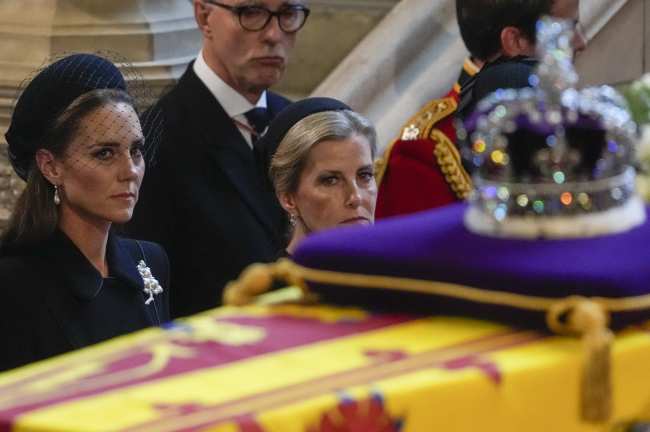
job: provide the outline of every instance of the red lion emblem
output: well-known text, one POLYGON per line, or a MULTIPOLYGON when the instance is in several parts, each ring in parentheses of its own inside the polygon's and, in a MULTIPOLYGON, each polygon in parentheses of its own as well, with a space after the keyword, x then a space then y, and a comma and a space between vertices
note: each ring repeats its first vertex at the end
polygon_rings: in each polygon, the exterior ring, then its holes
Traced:
POLYGON ((309 428, 307 432, 400 432, 402 428, 402 420, 393 420, 385 409, 383 399, 380 394, 373 394, 371 398, 360 401, 354 401, 349 399, 345 399, 335 408, 325 413, 321 418, 318 425, 309 428))

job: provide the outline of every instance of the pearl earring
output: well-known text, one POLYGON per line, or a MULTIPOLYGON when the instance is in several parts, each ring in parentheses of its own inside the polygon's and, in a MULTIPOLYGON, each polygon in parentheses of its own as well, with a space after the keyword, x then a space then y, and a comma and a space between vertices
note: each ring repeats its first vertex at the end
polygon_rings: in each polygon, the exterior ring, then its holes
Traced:
POLYGON ((59 206, 61 201, 60 199, 58 186, 56 185, 54 185, 54 198, 53 200, 55 205, 59 206))

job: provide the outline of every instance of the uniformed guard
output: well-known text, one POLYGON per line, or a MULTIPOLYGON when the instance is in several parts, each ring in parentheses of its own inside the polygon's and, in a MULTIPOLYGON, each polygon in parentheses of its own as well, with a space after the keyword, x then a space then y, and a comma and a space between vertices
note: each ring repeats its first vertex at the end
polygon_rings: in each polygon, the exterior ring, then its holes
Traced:
POLYGON ((451 203, 466 198, 471 188, 471 182, 467 172, 462 168, 460 157, 455 145, 455 131, 453 121, 460 97, 461 89, 480 68, 471 58, 467 58, 457 81, 449 92, 443 98, 431 100, 414 116, 405 124, 399 137, 389 145, 381 159, 377 163, 377 179, 379 186, 379 192, 376 210, 376 219, 415 212, 451 203))
MULTIPOLYGON (((377 179, 379 187, 376 215, 377 219, 429 209, 463 200, 467 197, 472 187, 470 176, 466 170, 463 154, 456 141, 456 133, 453 122, 461 110, 464 115, 469 115, 480 99, 498 88, 517 88, 529 85, 528 78, 535 64, 535 24, 542 15, 549 15, 579 24, 579 0, 538 0, 524 3, 512 0, 456 0, 457 18, 461 36, 472 57, 466 60, 459 80, 444 98, 431 101, 406 123, 400 135, 386 150, 383 157, 377 163, 377 179)), ((572 47, 577 51, 584 49, 584 39, 578 25, 572 47)))

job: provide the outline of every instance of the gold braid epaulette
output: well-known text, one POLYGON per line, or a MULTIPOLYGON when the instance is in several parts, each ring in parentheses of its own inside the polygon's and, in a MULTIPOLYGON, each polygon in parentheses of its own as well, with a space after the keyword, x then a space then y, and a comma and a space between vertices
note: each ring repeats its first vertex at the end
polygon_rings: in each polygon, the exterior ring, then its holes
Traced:
POLYGON ((459 199, 463 200, 467 199, 472 189, 472 185, 470 177, 462 165, 460 155, 455 145, 437 126, 441 120, 454 113, 457 108, 456 100, 452 98, 445 98, 433 102, 427 105, 428 109, 422 118, 419 128, 415 122, 419 130, 418 139, 430 139, 434 144, 434 155, 441 171, 450 187, 459 199), (432 115, 428 115, 428 113, 436 113, 432 115))
POLYGON ((386 148, 382 156, 375 161, 376 182, 379 186, 383 178, 389 162, 391 153, 395 143, 401 140, 409 140, 424 139, 428 138, 432 130, 438 122, 452 114, 456 111, 457 104, 453 96, 440 99, 435 99, 429 102, 416 114, 410 118, 402 128, 400 136, 394 139, 386 148))
POLYGON ((416 120, 412 121, 409 123, 419 129, 418 139, 424 139, 429 138, 432 130, 437 126, 440 121, 456 112, 457 107, 457 103, 455 99, 451 97, 435 100, 426 105, 424 109, 420 112, 416 120))
POLYGON ((374 163, 375 178, 378 187, 380 186, 385 174, 388 164, 392 150, 395 144, 399 139, 395 138, 386 148, 382 156, 377 158, 374 163))
POLYGON ((430 130, 430 138, 434 143, 434 155, 441 171, 452 190, 456 194, 459 199, 464 200, 468 198, 472 188, 472 183, 469 175, 462 165, 460 155, 456 147, 444 133, 437 129, 430 130))

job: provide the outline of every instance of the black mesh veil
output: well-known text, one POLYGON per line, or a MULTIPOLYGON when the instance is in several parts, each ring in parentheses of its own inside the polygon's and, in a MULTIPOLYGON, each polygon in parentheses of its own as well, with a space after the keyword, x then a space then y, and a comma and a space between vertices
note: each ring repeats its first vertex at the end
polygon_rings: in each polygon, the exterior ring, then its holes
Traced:
POLYGON ((102 51, 93 53, 62 53, 55 56, 33 72, 19 87, 10 126, 6 134, 9 158, 15 171, 23 180, 27 180, 30 170, 35 166, 34 159, 37 151, 42 148, 65 152, 70 162, 89 164, 106 164, 112 151, 114 156, 130 154, 140 157, 148 164, 155 156, 162 129, 162 118, 153 110, 145 110, 154 100, 154 96, 137 69, 124 58, 115 52, 102 51), (110 144, 111 150, 99 155, 91 153, 101 143, 110 144))

